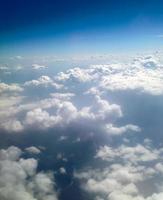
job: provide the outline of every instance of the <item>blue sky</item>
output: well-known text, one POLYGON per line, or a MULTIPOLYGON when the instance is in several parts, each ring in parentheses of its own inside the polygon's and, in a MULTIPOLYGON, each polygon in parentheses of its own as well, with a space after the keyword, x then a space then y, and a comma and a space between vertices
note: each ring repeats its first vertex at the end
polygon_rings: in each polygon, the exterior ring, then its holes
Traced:
POLYGON ((158 50, 162 49, 162 38, 157 36, 162 35, 163 31, 162 23, 163 17, 162 11, 163 7, 163 2, 160 0, 153 0, 149 1, 145 0, 132 1, 126 0, 104 0, 100 1, 96 0, 82 1, 77 0, 63 1, 65 0, 57 1, 48 0, 46 1, 30 1, 17 0, 13 1, 2 1, 0 9, 0 51, 2 55, 13 54, 17 55, 21 54, 26 55, 34 54, 39 55, 55 54, 64 55, 104 53, 119 53, 123 51, 127 53, 132 51, 134 52, 150 50, 158 50))

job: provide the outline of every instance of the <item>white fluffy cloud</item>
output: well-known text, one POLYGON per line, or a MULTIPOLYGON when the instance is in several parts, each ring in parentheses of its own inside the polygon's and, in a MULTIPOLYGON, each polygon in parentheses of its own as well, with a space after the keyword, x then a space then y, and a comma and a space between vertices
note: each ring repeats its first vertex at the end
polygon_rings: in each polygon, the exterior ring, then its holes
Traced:
POLYGON ((140 92, 143 92, 154 95, 159 95, 163 94, 163 87, 162 89, 163 81, 163 68, 157 59, 153 56, 145 56, 143 57, 139 57, 135 59, 131 62, 125 63, 97 65, 93 65, 88 68, 76 68, 69 70, 65 73, 61 72, 56 76, 56 80, 61 81, 68 81, 73 80, 81 82, 89 82, 89 81, 97 83, 96 88, 99 88, 101 90, 108 90, 112 91, 123 90, 136 90, 140 92))
POLYGON ((134 62, 128 64, 123 66, 120 68, 115 68, 111 66, 113 65, 105 66, 94 66, 94 68, 100 70, 100 68, 102 68, 104 72, 102 76, 100 77, 100 81, 99 86, 102 88, 114 91, 119 90, 136 90, 154 95, 158 95, 163 94, 162 84, 163 82, 163 68, 155 58, 150 56, 146 56, 148 57, 141 57, 137 59, 134 60, 134 62))
POLYGON ((19 148, 12 146, 7 149, 4 149, 0 150, 0 199, 3 200, 42 200, 46 199, 49 200, 57 200, 57 194, 54 188, 54 182, 52 174, 48 173, 41 172, 37 173, 37 166, 38 164, 36 159, 30 158, 27 159, 21 158, 22 151, 19 148))
POLYGON ((116 159, 120 159, 122 158, 124 160, 129 161, 133 163, 141 162, 145 162, 150 161, 157 160, 162 152, 163 151, 159 151, 156 149, 152 149, 148 146, 145 147, 145 146, 138 144, 137 145, 133 147, 122 145, 117 148, 113 149, 112 147, 107 146, 103 146, 97 151, 96 158, 100 158, 103 160, 111 161, 116 159))
POLYGON ((12 130, 14 132, 20 132, 24 130, 24 128, 22 124, 19 120, 15 119, 8 119, 8 121, 3 121, 0 123, 0 127, 5 130, 10 132, 12 130))
POLYGON ((39 108, 35 109, 31 111, 27 112, 27 113, 24 123, 27 126, 32 126, 37 127, 43 129, 55 126, 60 120, 61 120, 59 116, 50 116, 48 112, 41 109, 42 108, 39 108))
POLYGON ((44 76, 39 77, 37 80, 33 80, 25 82, 25 84, 23 85, 28 86, 36 86, 34 87, 41 86, 46 87, 51 86, 57 88, 55 89, 59 89, 63 87, 61 86, 63 85, 55 83, 49 76, 42 75, 44 76))
POLYGON ((50 87, 58 89, 57 93, 54 92, 49 94, 49 98, 42 99, 33 101, 30 98, 30 94, 21 102, 19 104, 11 105, 6 109, 1 108, 0 119, 0 128, 10 131, 15 131, 19 132, 29 127, 45 129, 60 126, 72 125, 72 123, 82 125, 84 124, 90 127, 94 125, 96 129, 107 133, 110 135, 121 135, 127 132, 138 132, 142 130, 137 125, 129 124, 124 124, 118 128, 114 123, 118 118, 123 117, 121 106, 110 102, 106 99, 104 97, 107 91, 128 90, 135 90, 138 92, 144 92, 153 95, 161 95, 163 91, 162 87, 163 83, 163 67, 154 56, 145 56, 143 57, 139 57, 125 64, 124 63, 99 65, 91 65, 90 67, 80 68, 79 67, 70 69, 65 72, 61 72, 52 78, 46 75, 42 75, 38 79, 25 82, 22 89, 19 85, 12 85, 14 84, 6 85, 1 82, 0 92, 13 91, 22 91, 24 88, 24 94, 28 87, 32 87, 36 92, 37 96, 37 87, 50 87), (92 95, 92 100, 88 102, 87 97, 92 95))
POLYGON ((89 69, 85 69, 85 70, 81 68, 77 67, 72 69, 67 70, 67 72, 66 73, 62 72, 61 72, 54 78, 58 81, 62 81, 63 82, 68 80, 80 82, 88 82, 92 80, 93 78, 90 73, 89 69))
POLYGON ((19 132, 29 128, 40 129, 45 129, 70 125, 81 125, 85 124, 88 128, 95 127, 98 129, 111 135, 119 135, 125 133, 129 131, 136 131, 134 132, 141 131, 139 127, 135 125, 129 124, 121 127, 117 127, 113 124, 118 118, 123 117, 123 114, 120 105, 115 104, 111 104, 108 100, 103 99, 100 95, 93 95, 93 101, 91 105, 81 106, 83 107, 77 107, 73 102, 72 98, 78 98, 77 94, 66 92, 68 93, 53 93, 49 95, 52 97, 33 102, 21 103, 20 102, 24 100, 23 98, 19 101, 4 109, 2 107, 0 117, 2 117, 0 124, 0 127, 10 132, 19 132), (24 113, 23 116, 25 117, 19 117, 20 113, 24 113))
POLYGON ((2 93, 7 92, 5 93, 10 92, 22 92, 23 90, 24 89, 17 84, 8 84, 0 82, 0 93, 2 93))
POLYGON ((107 164, 100 168, 93 168, 74 173, 75 177, 81 180, 82 188, 88 192, 94 195, 97 199, 100 198, 104 200, 161 200, 163 191, 161 187, 156 187, 154 179, 159 175, 162 179, 163 175, 162 170, 162 164, 163 160, 162 157, 163 152, 162 148, 155 149, 148 145, 138 144, 134 146, 128 146, 122 145, 116 148, 116 147, 113 148, 108 146, 104 146, 100 147, 96 154, 95 159, 100 159, 106 162, 107 164), (153 188, 148 195, 141 192, 140 188, 141 186, 143 190, 143 185, 151 184, 153 188))
POLYGON ((140 132, 141 130, 138 126, 130 124, 120 127, 115 127, 111 124, 107 124, 105 127, 107 133, 111 135, 120 135, 129 131, 131 131, 140 132))
POLYGON ((119 129, 119 134, 124 133, 129 130, 138 131, 139 127, 132 125, 127 125, 123 127, 116 128, 112 123, 118 118, 123 116, 120 106, 116 104, 112 104, 107 100, 103 99, 100 95, 94 95, 92 104, 80 107, 76 106, 71 98, 78 98, 77 94, 66 92, 68 93, 61 93, 51 93, 49 98, 42 99, 34 102, 32 101, 24 103, 25 97, 13 97, 8 99, 12 99, 6 105, 1 108, 0 119, 0 128, 4 129, 10 132, 19 132, 29 128, 41 129, 45 129, 54 127, 59 126, 66 126, 70 124, 79 125, 85 124, 90 127, 95 125, 100 130, 106 132, 117 135, 119 129), (20 119, 19 116, 22 112, 23 114, 20 119))
MULTIPOLYGON (((15 84, 0 83, 0 92, 2 95, 0 102, 0 129, 10 132, 22 132, 30 129, 34 130, 46 130, 50 128, 78 128, 82 127, 82 131, 86 134, 95 133, 104 134, 109 140, 126 141, 117 147, 109 145, 102 145, 98 148, 94 158, 96 163, 100 162, 100 168, 96 167, 85 169, 74 173, 75 177, 80 179, 82 188, 88 192, 94 195, 96 200, 162 200, 163 192, 163 184, 161 180, 163 177, 163 148, 153 148, 150 140, 146 139, 143 144, 137 144, 129 145, 128 134, 135 132, 141 132, 141 128, 129 119, 120 121, 126 115, 120 102, 114 104, 114 98, 109 100, 107 94, 117 91, 136 91, 135 94, 147 94, 153 96, 163 94, 163 67, 157 59, 153 56, 142 56, 126 63, 93 65, 83 68, 76 67, 60 73, 56 75, 42 75, 37 79, 27 81, 21 85, 15 84), (150 186, 151 191, 146 193, 143 185, 150 186), (35 93, 34 98, 30 97, 30 92, 35 93), (155 183, 158 176, 160 181, 157 185, 155 183), (43 96, 38 94, 42 90, 43 96), (22 91, 24 96, 19 96, 22 91), (47 89, 45 94, 44 89, 47 89)), ((11 147, 0 151, 0 199, 5 200, 45 200, 57 200, 57 195, 54 186, 55 184, 51 173, 37 172, 37 160, 32 158, 26 159, 21 157, 22 151, 15 147, 11 147)), ((33 145, 24 150, 34 156, 36 156, 42 151, 33 145)), ((67 155, 63 153, 58 153, 56 159, 61 161, 68 162, 67 155)), ((65 140, 69 141, 67 135, 62 137, 58 140, 61 144, 65 140)), ((63 174, 67 173, 65 167, 59 167, 59 173, 63 174)), ((44 66, 35 64, 32 68, 37 69, 44 68, 44 66)), ((73 140, 72 143, 80 142, 80 137, 76 135, 77 140, 73 140)))
MULTIPOLYGON (((53 103, 49 105, 49 101, 43 101, 47 103, 47 107, 43 103, 43 108, 36 108, 32 110, 27 112, 25 119, 23 122, 24 126, 28 126, 27 127, 31 126, 43 129, 58 126, 63 126, 74 123, 75 124, 83 124, 83 123, 92 125, 97 122, 97 126, 105 131, 106 130, 102 128, 105 126, 105 123, 109 122, 114 119, 116 119, 120 117, 122 117, 122 112, 120 106, 115 104, 111 104, 107 101, 96 95, 94 104, 90 106, 84 107, 80 109, 79 109, 73 105, 70 101, 60 99, 60 97, 58 98, 56 102, 54 97, 54 102, 52 101, 53 103), (56 112, 52 115, 51 115, 45 110, 44 109, 46 108, 55 108, 56 112)), ((121 131, 124 132, 128 130, 126 129, 135 129, 133 128, 137 126, 129 125, 124 129, 121 131)), ((136 128, 135 131, 137 131, 136 128)))

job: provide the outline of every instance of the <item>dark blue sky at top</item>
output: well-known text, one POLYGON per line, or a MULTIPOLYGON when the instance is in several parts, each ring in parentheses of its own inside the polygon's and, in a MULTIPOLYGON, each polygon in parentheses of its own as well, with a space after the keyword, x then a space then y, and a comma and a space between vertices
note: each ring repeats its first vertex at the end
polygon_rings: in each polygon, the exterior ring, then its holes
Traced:
POLYGON ((151 48, 152 46, 160 48, 160 38, 162 41, 162 38, 156 36, 163 34, 163 0, 32 0, 1 0, 0 13, 0 49, 6 53, 13 48, 15 50, 27 52, 34 48, 38 54, 43 48, 45 52, 56 52, 57 50, 62 53, 68 51, 84 51, 87 49, 92 50, 90 46, 99 51, 99 52, 121 48, 128 48, 133 47, 133 49, 142 48, 142 45, 151 48))

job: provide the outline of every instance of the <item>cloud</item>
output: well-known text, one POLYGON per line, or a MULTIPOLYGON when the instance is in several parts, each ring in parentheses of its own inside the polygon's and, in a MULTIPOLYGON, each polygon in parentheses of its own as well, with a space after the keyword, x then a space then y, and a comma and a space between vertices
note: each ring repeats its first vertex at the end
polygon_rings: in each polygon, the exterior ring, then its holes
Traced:
POLYGON ((0 127, 5 130, 10 132, 12 130, 14 132, 20 132, 24 130, 24 128, 22 124, 19 120, 15 119, 9 119, 8 121, 4 121, 0 123, 0 127))
POLYGON ((128 161, 128 160, 133 163, 142 162, 144 162, 156 160, 158 159, 160 155, 158 154, 162 153, 162 151, 160 152, 156 149, 151 149, 150 147, 146 146, 145 146, 138 144, 138 145, 130 147, 128 146, 122 145, 119 147, 114 149, 108 146, 106 146, 100 147, 100 148, 97 152, 96 156, 94 157, 99 158, 100 158, 103 160, 111 161, 117 159, 121 159, 128 161))
POLYGON ((107 124, 105 128, 107 133, 111 135, 120 135, 129 131, 140 132, 141 130, 138 126, 130 124, 120 127, 115 127, 111 124, 107 124))
POLYGON ((88 169, 84 169, 74 173, 74 176, 80 180, 81 180, 81 187, 86 191, 90 193, 95 197, 107 200, 152 200, 156 199, 161 200, 163 191, 159 186, 160 191, 158 193, 158 189, 155 185, 155 178, 161 175, 160 182, 162 178, 162 164, 159 162, 162 162, 162 148, 155 149, 148 145, 137 144, 136 146, 128 146, 122 145, 118 147, 113 148, 105 145, 105 146, 100 147, 95 156, 95 159, 100 159, 106 162, 106 165, 100 165, 99 169, 98 167, 88 169), (143 186, 150 184, 153 189, 148 194, 142 193, 143 186), (142 190, 139 188, 142 187, 142 190))
POLYGON ((47 75, 43 75, 36 79, 30 80, 25 82, 22 87, 12 84, 2 85, 1 87, 7 89, 0 89, 3 91, 21 91, 23 90, 26 97, 19 105, 17 104, 9 106, 6 113, 2 108, 3 118, 0 124, 0 128, 11 132, 27 130, 29 128, 42 129, 44 130, 49 128, 70 126, 72 127, 85 125, 84 127, 90 131, 96 130, 100 132, 105 132, 109 135, 122 135, 128 132, 140 132, 141 128, 137 125, 128 123, 126 124, 122 124, 119 128, 116 124, 117 119, 125 117, 122 111, 121 105, 108 100, 107 95, 109 92, 134 90, 138 93, 147 93, 151 95, 161 95, 163 82, 162 73, 163 68, 158 58, 150 55, 151 56, 141 56, 125 63, 103 64, 93 65, 83 68, 76 67, 63 72, 61 72, 51 78, 47 75), (27 90, 31 87, 37 96, 37 88, 57 89, 57 92, 49 91, 49 97, 44 98, 40 96, 34 100, 31 98, 29 90, 27 90))
POLYGON ((52 174, 50 173, 41 172, 37 173, 37 167, 38 163, 36 159, 30 158, 27 159, 21 158, 22 153, 23 153, 19 148, 12 146, 7 149, 1 149, 0 152, 0 199, 3 200, 23 200, 21 199, 28 200, 45 200, 43 199, 51 200, 57 200, 57 193, 54 188, 54 182, 52 174))
MULTIPOLYGON (((52 97, 33 102, 22 103, 16 102, 7 108, 8 112, 7 113, 5 108, 2 113, 2 119, 0 125, 1 128, 6 130, 9 132, 18 132, 29 129, 46 129, 56 127, 65 127, 71 125, 72 127, 85 125, 90 131, 95 128, 100 131, 105 132, 111 135, 118 135, 131 131, 140 131, 139 127, 135 125, 129 124, 121 127, 117 127, 114 125, 114 121, 119 118, 123 117, 123 114, 120 105, 115 104, 111 104, 108 100, 103 99, 100 95, 93 95, 93 101, 91 105, 84 106, 80 108, 74 105, 72 97, 77 97, 77 95, 73 93, 53 93, 49 95, 52 97), (21 119, 19 116, 21 115, 21 119)), ((21 98, 20 97, 20 101, 25 99, 21 98)))
POLYGON ((159 173, 163 174, 163 164, 161 163, 157 163, 155 166, 155 168, 159 173))
POLYGON ((8 94, 3 93, 1 96, 0 103, 0 128, 10 132, 12 130, 14 132, 19 132, 23 131, 24 128, 21 122, 17 117, 16 115, 17 111, 17 106, 23 101, 24 97, 17 94, 12 94, 6 93, 8 94))
POLYGON ((36 87, 41 86, 46 87, 51 86, 57 88, 55 89, 59 89, 63 86, 60 84, 55 83, 49 76, 42 75, 44 76, 39 77, 38 80, 34 80, 28 81, 24 83, 24 86, 34 86, 36 87))
POLYGON ((45 111, 40 108, 36 108, 38 109, 35 109, 31 111, 27 112, 26 117, 24 122, 25 126, 29 127, 27 126, 34 127, 32 126, 42 129, 44 129, 55 126, 56 124, 60 122, 61 119, 60 116, 55 116, 57 117, 49 115, 49 113, 45 111))
POLYGON ((32 68, 36 70, 41 69, 47 68, 47 66, 38 64, 32 64, 32 68))
MULTIPOLYGON (((104 64, 92 65, 81 68, 74 68, 61 72, 54 76, 50 71, 46 74, 32 80, 30 76, 27 82, 20 84, 10 83, 0 83, 0 91, 1 95, 0 104, 0 128, 2 132, 6 131, 10 133, 18 132, 33 133, 43 131, 51 133, 61 132, 60 136, 56 135, 56 141, 61 145, 56 145, 68 149, 70 145, 79 146, 85 144, 85 138, 89 135, 93 135, 93 139, 89 142, 88 148, 96 151, 92 157, 93 161, 88 163, 87 167, 80 169, 74 173, 75 178, 78 178, 81 184, 81 188, 93 196, 92 199, 99 200, 162 200, 163 188, 163 184, 162 180, 163 176, 162 163, 163 149, 154 147, 151 140, 147 138, 141 143, 137 141, 145 137, 146 126, 139 127, 140 124, 145 124, 141 121, 149 117, 144 113, 141 119, 135 119, 137 109, 142 110, 143 105, 139 103, 139 108, 135 107, 135 102, 133 98, 129 103, 129 108, 125 107, 121 96, 122 92, 118 92, 118 99, 116 95, 118 91, 123 91, 123 95, 130 93, 138 97, 145 97, 148 93, 148 97, 153 99, 160 98, 163 93, 163 67, 158 58, 151 56, 141 56, 124 63, 104 64), (134 117, 126 110, 134 107, 134 117), (76 133, 75 137, 71 138, 73 133, 76 133), (134 133, 137 133, 133 136, 130 136, 134 133)), ((5 150, 0 150, 0 199, 5 200, 17 200, 21 199, 36 200, 52 200, 57 199, 57 193, 55 189, 55 182, 51 172, 37 172, 38 161, 35 159, 41 151, 39 144, 36 146, 30 146, 24 149, 26 156, 33 156, 34 158, 25 159, 21 150, 15 147, 11 147, 5 150)), ((68 162, 72 160, 71 155, 59 149, 56 157, 56 162, 68 162)), ((59 165, 58 173, 63 174, 68 174, 67 167, 59 165)), ((76 151, 73 158, 75 163, 75 159, 76 151)), ((26 73, 23 69, 20 73, 26 73)), ((46 153, 50 151, 46 145, 47 150, 46 153)), ((34 137, 29 134, 27 137, 34 137)), ((41 154, 40 159, 45 155, 41 154)), ((45 137, 49 137, 48 133, 45 137)))
MULTIPOLYGON (((65 126, 69 124, 83 124, 83 123, 87 124, 91 123, 92 126, 95 122, 99 124, 99 128, 101 126, 107 122, 122 116, 122 112, 121 111, 120 106, 119 106, 115 104, 109 104, 109 102, 100 98, 101 97, 97 97, 96 96, 94 105, 88 107, 84 107, 80 109, 77 109, 70 101, 64 100, 60 100, 60 97, 56 103, 51 106, 56 108, 56 110, 55 115, 50 115, 47 111, 42 109, 43 108, 37 108, 27 112, 25 119, 23 123, 25 126, 30 127, 30 126, 43 129, 58 126, 65 126)), ((122 131, 125 132, 125 130, 122 131)))
POLYGON ((34 146, 29 147, 25 148, 25 152, 26 151, 31 154, 40 154, 41 153, 40 149, 39 149, 36 147, 34 146))
POLYGON ((0 65, 0 71, 4 72, 2 71, 8 71, 9 70, 8 66, 4 65, 0 65))
POLYGON ((60 167, 59 170, 60 174, 66 174, 67 173, 65 168, 64 167, 60 167))
POLYGON ((24 89, 17 84, 8 84, 0 82, 0 93, 15 92, 22 92, 23 90, 24 89))
POLYGON ((23 59, 23 57, 19 55, 15 56, 14 58, 19 60, 23 59))
POLYGON ((75 96, 75 94, 73 93, 51 93, 50 95, 51 97, 63 100, 70 100, 71 98, 75 96))
POLYGON ((135 90, 142 93, 142 92, 147 93, 153 95, 159 95, 163 94, 163 91, 161 86, 163 81, 162 76, 162 68, 160 64, 153 57, 149 56, 148 57, 136 59, 133 63, 127 65, 119 69, 113 68, 112 69, 112 65, 108 66, 106 70, 106 66, 93 66, 97 69, 102 68, 104 72, 100 78, 99 87, 105 89, 113 91, 119 90, 117 91, 124 90, 135 90))
POLYGON ((68 137, 66 136, 60 136, 59 139, 59 141, 64 141, 68 139, 68 137))
POLYGON ((94 87, 94 91, 99 91, 97 89, 106 91, 107 90, 112 91, 116 91, 135 90, 141 93, 147 93, 153 95, 162 95, 163 91, 162 87, 163 81, 162 76, 163 72, 163 68, 156 56, 142 56, 132 60, 131 62, 126 63, 108 64, 104 64, 92 65, 88 68, 76 68, 70 69, 65 72, 62 72, 57 75, 55 79, 62 82, 76 82, 87 83, 91 81, 92 83, 96 83, 96 87, 94 87))
POLYGON ((63 160, 61 161, 67 162, 68 160, 64 155, 63 153, 58 153, 56 158, 58 159, 56 160, 63 160))
POLYGON ((77 82, 88 82, 92 80, 93 78, 89 72, 89 69, 84 70, 81 68, 77 67, 72 69, 67 70, 67 72, 66 73, 62 72, 58 73, 58 75, 54 78, 58 81, 62 81, 63 82, 69 80, 77 82))

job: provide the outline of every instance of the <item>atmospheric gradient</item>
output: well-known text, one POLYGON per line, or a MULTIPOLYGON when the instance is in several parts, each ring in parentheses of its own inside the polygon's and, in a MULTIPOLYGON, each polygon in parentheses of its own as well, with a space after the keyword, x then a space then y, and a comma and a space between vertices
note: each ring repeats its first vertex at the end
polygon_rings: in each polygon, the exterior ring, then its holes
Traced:
POLYGON ((0 200, 163 200, 163 25, 163 0, 157 0, 76 0, 0 0, 0 7, 0 200))

